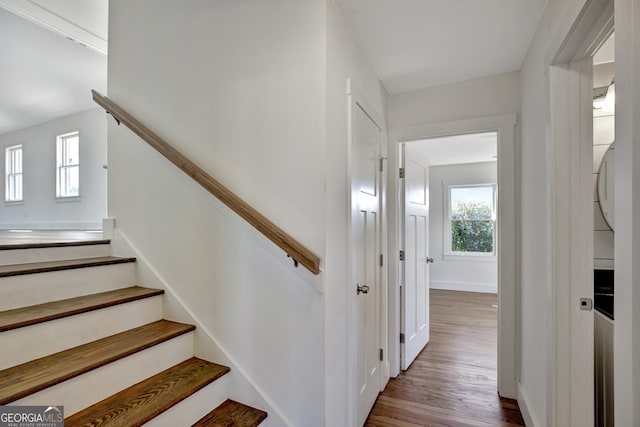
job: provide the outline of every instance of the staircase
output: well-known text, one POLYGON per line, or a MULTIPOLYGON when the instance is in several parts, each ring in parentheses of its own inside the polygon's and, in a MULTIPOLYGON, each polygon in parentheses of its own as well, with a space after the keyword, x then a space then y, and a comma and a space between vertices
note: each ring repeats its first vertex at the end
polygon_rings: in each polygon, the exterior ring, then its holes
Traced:
POLYGON ((90 242, 11 245, 0 247, 0 405, 64 405, 65 426, 135 426, 145 424, 156 426, 257 426, 267 417, 265 412, 228 399, 228 367, 194 357, 193 337, 195 326, 163 319, 163 290, 140 287, 135 284, 135 258, 111 257, 109 241, 102 240, 90 242))

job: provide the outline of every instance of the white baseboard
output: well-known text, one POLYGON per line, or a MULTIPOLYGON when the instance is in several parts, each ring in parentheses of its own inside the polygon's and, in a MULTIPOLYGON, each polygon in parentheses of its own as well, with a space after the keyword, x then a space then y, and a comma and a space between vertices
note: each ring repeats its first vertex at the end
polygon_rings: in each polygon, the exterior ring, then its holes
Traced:
POLYGON ((430 288, 433 289, 448 290, 469 292, 490 293, 497 294, 497 284, 487 283, 458 282, 439 281, 430 280, 430 288))
POLYGON ((195 356, 218 363, 226 364, 231 370, 228 381, 231 393, 230 398, 261 409, 269 413, 269 418, 265 425, 275 425, 289 427, 294 425, 283 412, 245 370, 212 333, 189 308, 180 297, 175 288, 159 273, 131 240, 120 230, 115 228, 111 244, 113 255, 120 256, 136 256, 136 260, 138 278, 137 283, 141 286, 164 289, 164 318, 167 319, 196 325, 194 342, 195 350, 195 356), (169 307, 176 304, 180 307, 169 307), (209 357, 213 354, 219 357, 209 357), (204 344, 201 338, 205 338, 204 344), (171 316, 169 312, 176 316, 171 316))
POLYGON ((71 222, 15 222, 0 222, 0 229, 23 229, 46 230, 98 230, 102 229, 103 224, 101 220, 97 221, 71 222))
POLYGON ((531 409, 530 401, 520 382, 518 382, 518 397, 517 399, 519 408, 524 420, 526 427, 536 427, 542 425, 537 422, 537 420, 535 416, 531 409))

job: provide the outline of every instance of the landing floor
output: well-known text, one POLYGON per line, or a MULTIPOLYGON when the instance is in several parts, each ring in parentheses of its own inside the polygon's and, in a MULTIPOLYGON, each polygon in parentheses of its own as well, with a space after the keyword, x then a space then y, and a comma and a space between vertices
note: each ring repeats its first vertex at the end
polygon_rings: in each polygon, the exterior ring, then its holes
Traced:
POLYGON ((430 341, 408 370, 389 382, 378 398, 365 425, 369 427, 415 426, 454 427, 522 426, 524 423, 516 401, 500 398, 497 393, 497 295, 488 294, 431 290, 431 334, 430 341))

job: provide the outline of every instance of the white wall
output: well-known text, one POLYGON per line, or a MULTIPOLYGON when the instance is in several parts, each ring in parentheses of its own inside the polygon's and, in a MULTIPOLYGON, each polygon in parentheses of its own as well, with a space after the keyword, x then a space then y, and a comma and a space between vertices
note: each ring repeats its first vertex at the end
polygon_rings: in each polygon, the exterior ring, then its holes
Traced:
MULTIPOLYGON (((110 4, 109 59, 109 97, 191 158, 230 189, 320 256, 325 254, 325 169, 326 165, 325 92, 325 1, 278 0, 267 2, 169 2, 112 0, 110 4)), ((323 279, 296 268, 283 252, 258 235, 125 129, 109 125, 109 215, 116 218, 116 229, 128 238, 198 320, 237 363, 257 389, 261 390, 277 409, 268 408, 270 423, 315 426, 325 425, 325 341, 323 279)))
POLYGON ((614 269, 614 233, 607 224, 601 211, 598 199, 597 182, 600 165, 609 147, 614 140, 614 131, 615 121, 613 115, 606 116, 594 117, 593 124, 594 136, 593 141, 594 146, 593 150, 593 163, 594 167, 593 171, 594 193, 594 268, 614 269))
POLYGON ((445 196, 448 185, 497 184, 497 173, 496 162, 438 166, 429 167, 430 183, 430 206, 429 219, 430 223, 429 252, 431 257, 435 258, 435 262, 430 265, 430 288, 435 289, 441 289, 477 292, 497 293, 497 260, 495 256, 487 258, 483 257, 444 257, 444 234, 447 211, 445 196))
MULTIPOLYGON (((567 0, 549 3, 524 61, 522 69, 522 147, 521 151, 522 173, 522 250, 521 257, 522 279, 522 333, 521 406, 526 405, 530 423, 537 425, 552 425, 556 413, 553 386, 553 368, 555 329, 558 325, 552 325, 554 302, 551 297, 553 293, 552 280, 553 234, 551 213, 555 202, 551 197, 551 174, 553 167, 548 125, 549 111, 549 64, 563 37, 567 35, 587 1, 581 0, 567 0)), ((619 20, 633 15, 630 11, 630 3, 620 8, 616 0, 616 51, 619 38, 630 40, 630 27, 621 30, 619 20)), ((616 331, 619 327, 619 254, 618 246, 620 234, 616 232, 616 331)), ((622 342, 631 342, 629 330, 623 339, 616 337, 616 356, 629 362, 628 355, 631 346, 620 351, 625 346, 622 342)), ((621 419, 616 412, 616 421, 622 425, 635 425, 630 418, 621 419)), ((616 52, 616 56, 633 57, 627 45, 625 52, 616 52)), ((619 69, 620 64, 616 63, 616 84, 618 91, 619 69)), ((616 383, 616 403, 620 398, 620 391, 616 383)), ((627 381, 630 377, 626 369, 621 375, 627 381)), ((631 389, 626 389, 623 394, 632 398, 631 389)), ((628 229, 623 233, 626 241, 631 235, 628 229)), ((616 122, 616 138, 620 140, 620 133, 616 122)), ((616 187, 616 204, 621 193, 616 187)), ((631 193, 627 190, 627 201, 631 201, 631 193)), ((622 274, 626 276, 632 264, 627 263, 628 270, 622 274)), ((617 101, 617 114, 621 103, 617 101)), ((617 364, 616 375, 621 372, 617 364)), ((616 146, 617 158, 620 152, 616 146)), ((620 182, 617 174, 616 185, 620 182)), ((631 299, 631 295, 627 295, 627 301, 631 299)), ((631 134, 630 121, 628 129, 631 134)))
POLYGON ((550 253, 550 183, 548 178, 551 166, 547 164, 546 125, 547 84, 546 80, 545 57, 563 16, 571 1, 549 3, 521 68, 522 88, 521 155, 521 225, 522 229, 521 244, 521 357, 520 400, 534 426, 550 425, 551 392, 549 385, 550 336, 551 302, 549 297, 551 288, 550 253))
POLYGON ((390 95, 388 103, 388 119, 390 128, 399 127, 428 123, 436 123, 513 113, 520 110, 520 75, 519 71, 515 71, 498 75, 444 85, 411 92, 390 95))
POLYGON ((157 2, 146 0, 134 3, 112 0, 110 14, 109 96, 209 172, 213 176, 321 257, 323 273, 315 278, 301 268, 297 270, 285 255, 124 129, 109 125, 109 215, 115 217, 118 233, 143 254, 147 262, 243 372, 273 407, 268 409, 271 424, 350 426, 355 408, 347 377, 355 362, 347 356, 349 291, 348 258, 349 167, 347 120, 347 78, 351 78, 384 119, 386 93, 359 48, 334 0, 255 2, 157 2))
POLYGON ((2 179, 2 194, 4 194, 4 151, 6 147, 23 144, 23 202, 4 203, 4 195, 0 204, 0 228, 32 228, 41 229, 58 228, 81 229, 101 228, 106 212, 107 172, 102 166, 107 163, 107 131, 105 115, 103 109, 95 109, 76 114, 0 136, 0 147, 3 159, 0 163, 0 168, 2 179), (80 198, 56 199, 56 136, 79 130, 80 138, 80 198))
MULTIPOLYGON (((567 34, 580 15, 586 0, 563 0, 549 3, 522 66, 522 231, 522 364, 521 389, 534 425, 552 425, 554 412, 554 400, 551 373, 553 326, 550 322, 553 303, 551 297, 551 211, 552 205, 549 176, 553 160, 548 152, 547 136, 548 100, 548 65, 561 37, 567 34)), ((637 425, 640 419, 640 369, 636 366, 640 352, 640 313, 636 308, 640 303, 640 293, 635 285, 640 275, 640 216, 636 215, 640 207, 640 194, 635 186, 640 180, 640 122, 636 119, 640 106, 640 76, 637 72, 640 62, 640 10, 636 0, 615 0, 616 114, 615 122, 616 148, 615 268, 616 272, 615 297, 615 418, 618 425, 637 425)))

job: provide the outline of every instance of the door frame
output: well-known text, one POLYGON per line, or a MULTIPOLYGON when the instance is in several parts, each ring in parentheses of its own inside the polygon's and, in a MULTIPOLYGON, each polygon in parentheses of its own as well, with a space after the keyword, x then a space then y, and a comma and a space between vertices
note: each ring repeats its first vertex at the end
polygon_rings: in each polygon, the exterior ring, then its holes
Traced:
POLYGON ((352 181, 352 126, 355 109, 361 108, 380 129, 382 138, 380 154, 379 182, 381 194, 380 211, 380 249, 383 261, 379 273, 380 282, 379 321, 379 340, 383 355, 380 365, 380 386, 382 391, 389 379, 388 327, 388 270, 389 266, 387 249, 388 245, 387 194, 387 155, 388 149, 386 123, 381 115, 365 97, 364 93, 350 77, 347 81, 347 94, 348 160, 347 164, 348 170, 349 193, 348 216, 348 235, 347 239, 348 249, 348 286, 353 288, 347 289, 347 329, 348 381, 348 417, 351 425, 355 424, 358 409, 357 370, 357 305, 356 284, 354 280, 352 247, 353 247, 353 223, 352 219, 353 197, 351 189, 352 181))
POLYGON ((519 301, 518 292, 519 286, 517 273, 519 266, 519 226, 517 212, 519 204, 518 194, 515 190, 519 184, 516 165, 519 157, 516 152, 516 133, 517 117, 515 113, 448 122, 432 123, 391 129, 389 133, 389 170, 394 172, 388 174, 388 202, 389 280, 389 336, 388 349, 391 376, 396 377, 400 372, 400 288, 399 284, 400 276, 399 254, 402 230, 401 225, 400 184, 398 170, 400 166, 399 151, 400 144, 408 141, 462 134, 495 131, 498 136, 498 219, 497 223, 498 245, 498 391, 501 396, 516 399, 517 395, 518 366, 519 354, 517 353, 519 336, 516 332, 519 327, 520 319, 516 317, 519 301))
POLYGON ((552 308, 547 326, 550 354, 547 382, 548 386, 547 403, 550 409, 547 415, 550 425, 577 426, 594 426, 594 403, 592 398, 594 385, 594 377, 583 373, 593 371, 593 344, 590 351, 584 351, 585 342, 594 343, 593 312, 580 310, 578 301, 582 297, 593 298, 594 239, 593 232, 593 101, 592 56, 613 31, 613 0, 590 0, 585 3, 572 22, 564 26, 568 30, 557 38, 547 53, 544 64, 547 71, 547 160, 550 176, 549 200, 550 236, 547 260, 551 267, 548 273, 550 288, 547 290, 552 308))

